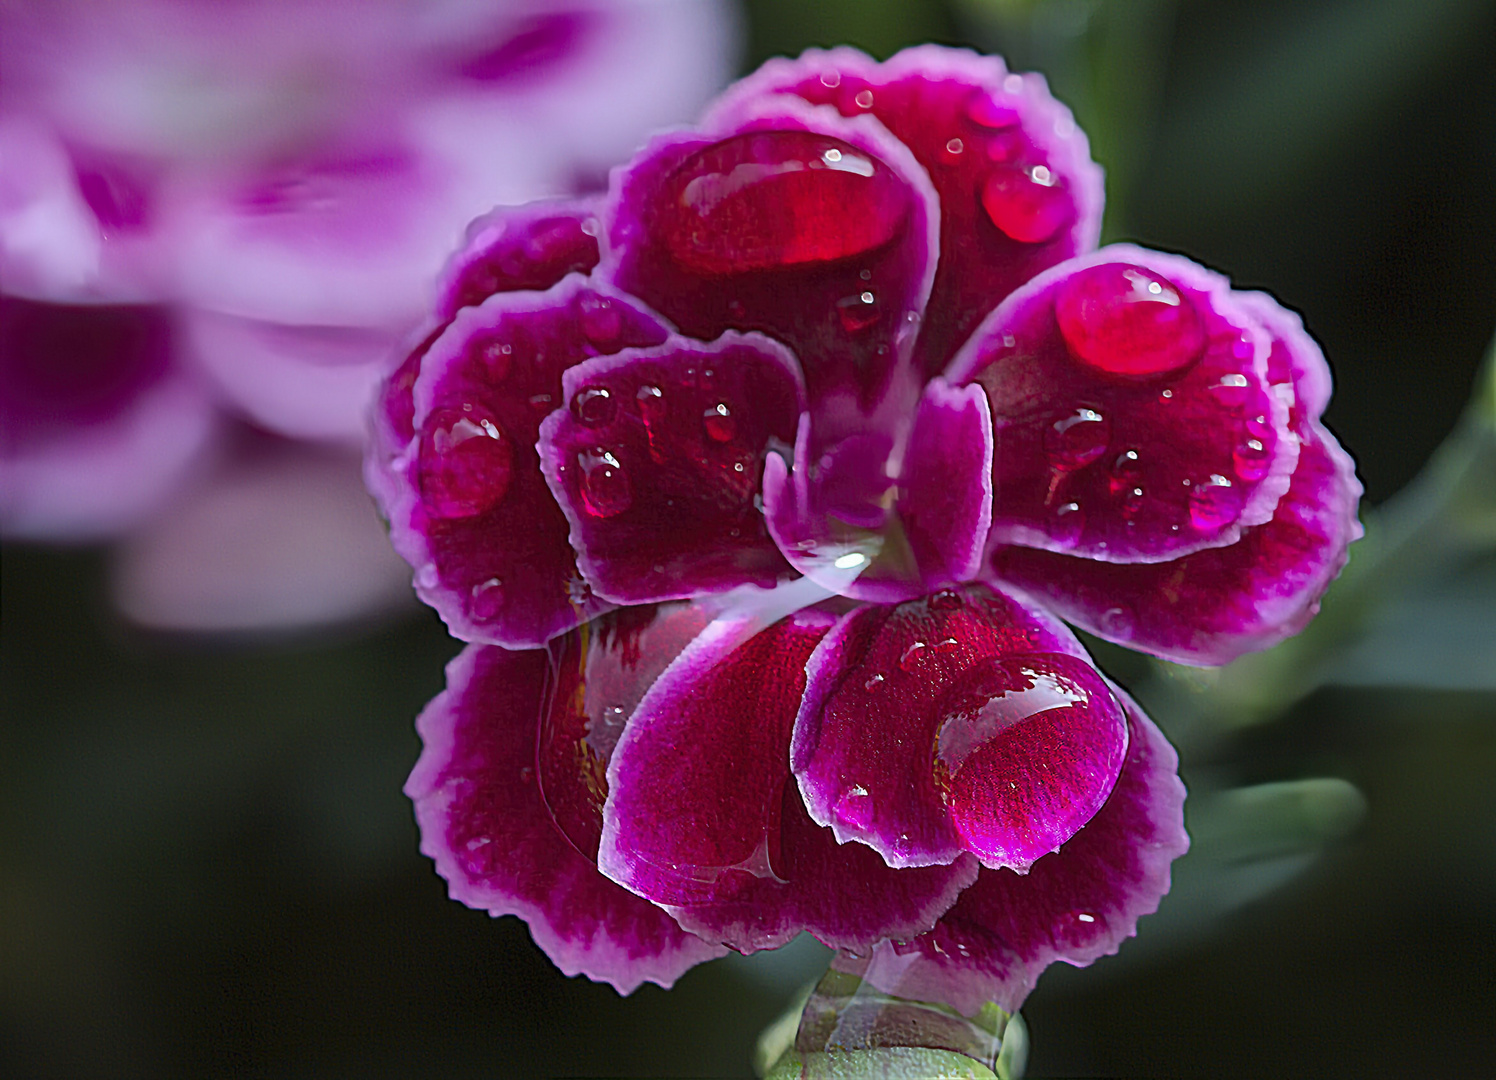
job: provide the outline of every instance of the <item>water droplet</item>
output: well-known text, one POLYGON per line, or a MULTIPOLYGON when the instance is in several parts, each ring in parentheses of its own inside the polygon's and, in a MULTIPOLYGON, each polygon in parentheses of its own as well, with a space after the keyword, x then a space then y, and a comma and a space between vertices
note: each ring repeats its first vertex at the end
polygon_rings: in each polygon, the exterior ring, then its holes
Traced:
POLYGON ((533 782, 534 778, 534 768, 531 766, 525 766, 520 769, 519 775, 522 782, 528 784, 533 782))
POLYGON ((528 400, 528 402, 532 408, 539 412, 548 412, 552 409, 553 396, 547 393, 532 395, 528 400))
POLYGON ((1044 434, 1044 444, 1051 463, 1058 468, 1069 470, 1081 468, 1095 461, 1105 453, 1111 437, 1111 423, 1101 412, 1090 408, 1082 407, 1050 423, 1044 434))
POLYGON ((506 601, 500 578, 494 577, 471 587, 470 595, 469 613, 480 622, 492 621, 500 615, 506 601))
POLYGON ((1098 628, 1103 635, 1113 638, 1129 639, 1134 630, 1136 619, 1132 610, 1125 606, 1114 606, 1103 612, 1098 619, 1098 628))
POLYGON ((1125 264, 1107 263, 1076 271, 1060 288, 1054 304, 1060 331, 1074 358, 1106 374, 1139 377, 1151 377, 1175 372, 1196 360, 1205 348, 1205 333, 1193 304, 1172 283, 1149 270, 1125 264))
POLYGON ((1077 912, 1074 916, 1077 921, 1087 924, 1093 924, 1097 921, 1097 917, 1091 913, 1081 912, 1077 912))
POLYGON ((1271 452, 1263 439, 1253 436, 1249 431, 1233 450, 1233 463, 1237 476, 1245 482, 1254 482, 1263 478, 1269 470, 1271 462, 1271 452))
POLYGON ((583 474, 580 486, 585 509, 594 517, 603 518, 612 517, 628 509, 632 501, 632 493, 629 479, 617 457, 611 451, 601 448, 594 448, 577 454, 577 462, 583 474))
POLYGON ((608 389, 600 387, 587 387, 580 391, 572 401, 572 413, 579 422, 590 427, 598 427, 612 423, 617 413, 617 403, 608 389))
POLYGON ((589 340, 598 345, 606 345, 616 341, 622 331, 622 316, 611 299, 588 294, 580 298, 580 318, 583 331, 589 340))
POLYGON ((488 379, 496 383, 503 382, 508 375, 512 353, 512 346, 496 340, 488 340, 481 347, 481 354, 488 379))
POLYGON ((945 148, 947 152, 952 155, 960 155, 964 150, 964 143, 962 139, 958 138, 952 138, 947 143, 945 148))
POLYGON ((936 592, 929 598, 929 606, 933 609, 943 611, 951 611, 961 609, 964 605, 964 599, 959 591, 949 589, 936 592))
POLYGON ((667 405, 662 391, 659 387, 651 385, 643 385, 636 391, 636 400, 640 415, 646 425, 650 425, 662 422, 666 417, 667 405))
POLYGON ((835 815, 844 823, 860 829, 868 826, 872 819, 872 800, 867 790, 860 785, 853 785, 844 791, 837 801, 834 810, 835 815))
POLYGON ((444 409, 434 412, 423 425, 418 460, 419 486, 423 505, 436 516, 449 519, 473 517, 490 509, 502 500, 510 484, 513 452, 511 443, 493 418, 468 405, 464 410, 444 409))
POLYGON ((871 326, 878 321, 881 313, 876 303, 876 298, 871 291, 864 291, 859 294, 841 299, 836 305, 839 318, 844 329, 849 333, 857 333, 871 326))
POLYGON ((1050 539, 1067 547, 1074 545, 1079 539, 1085 524, 1084 513, 1079 503, 1072 501, 1060 505, 1055 508, 1049 532, 1050 539))
POLYGON ((1228 408, 1238 408, 1247 401, 1249 382, 1246 375, 1238 373, 1225 374, 1215 383, 1210 386, 1209 390, 1215 398, 1228 408))
POLYGON ((865 89, 858 92, 854 98, 855 104, 860 108, 865 110, 872 108, 874 101, 874 96, 871 90, 865 89))
POLYGON ((808 132, 772 131, 749 133, 720 141, 688 158, 662 186, 655 228, 673 259, 694 273, 718 276, 828 262, 873 250, 892 240, 907 218, 911 199, 907 187, 885 164, 846 142, 808 132))
POLYGON ((1208 478, 1193 485, 1188 500, 1191 523, 1198 531, 1214 531, 1234 521, 1240 513, 1242 496, 1229 479, 1219 474, 1213 474, 1208 478))
POLYGON ((997 130, 1014 126, 1019 123, 1019 115, 1014 103, 995 99, 987 90, 978 89, 972 93, 966 104, 965 114, 969 120, 982 127, 997 130))
POLYGON ((732 441, 736 434, 736 422, 726 404, 719 403, 704 411, 703 423, 707 436, 717 443, 726 443, 732 441))
POLYGON ((868 678, 864 683, 864 689, 870 691, 876 686, 885 682, 885 677, 882 673, 877 673, 868 678))
POLYGON ((1041 243, 1052 238, 1073 220, 1073 209, 1066 185, 1043 165, 1026 170, 1004 164, 993 169, 982 189, 981 202, 992 223, 1007 236, 1022 243, 1041 243))
POLYGON ((1165 389, 1161 391, 1160 396, 1162 400, 1167 401, 1172 400, 1174 393, 1172 389, 1165 389))
POLYGON ((1126 726, 1117 705, 1094 670, 1077 657, 1046 653, 985 659, 968 669, 944 696, 933 748, 933 776, 950 820, 966 846, 988 865, 1025 865, 1055 849, 1092 817, 1110 792, 1126 750, 1126 726))
POLYGON ((825 87, 834 89, 840 85, 841 81, 840 73, 834 70, 829 70, 821 73, 819 77, 821 82, 825 87))
POLYGON ((917 640, 906 648, 899 658, 898 665, 905 673, 913 672, 924 655, 928 647, 924 641, 917 640))

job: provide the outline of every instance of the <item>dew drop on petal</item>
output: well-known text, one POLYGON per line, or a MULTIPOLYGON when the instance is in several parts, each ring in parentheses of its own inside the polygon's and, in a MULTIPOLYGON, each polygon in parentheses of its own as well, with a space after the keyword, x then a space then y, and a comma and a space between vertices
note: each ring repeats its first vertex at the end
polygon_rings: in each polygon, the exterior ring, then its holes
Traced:
POLYGON ((1052 540, 1066 546, 1073 546, 1079 539, 1085 524, 1084 512, 1078 502, 1071 501, 1058 505, 1053 512, 1049 534, 1052 540))
POLYGON ((968 849, 989 865, 1023 865, 1061 845, 1094 815, 1110 792, 1126 749, 1126 728, 1115 703, 1083 660, 1060 654, 1034 654, 987 659, 968 670, 943 699, 944 716, 935 733, 932 769, 950 821, 968 849))
POLYGON ((1219 474, 1213 474, 1206 479, 1193 483, 1188 500, 1191 524, 1199 531, 1213 531, 1231 523, 1238 517, 1242 503, 1242 496, 1229 479, 1219 474))
POLYGON ((1053 421, 1044 431, 1044 445, 1050 461, 1057 468, 1072 470, 1091 464, 1105 453, 1111 437, 1111 424, 1105 415, 1092 408, 1081 407, 1053 421))
POLYGON ((874 294, 870 291, 862 292, 839 300, 836 305, 838 316, 842 326, 848 333, 857 333, 868 328, 877 322, 881 313, 874 294))
POLYGON ((874 96, 871 90, 865 89, 858 92, 854 98, 855 104, 862 109, 872 109, 874 101, 874 96))
POLYGON ((1268 472, 1272 455, 1263 439, 1251 436, 1250 432, 1240 440, 1233 451, 1233 463, 1237 476, 1244 481, 1250 483, 1262 479, 1268 472))
POLYGON ((423 505, 436 516, 449 519, 473 517, 490 509, 503 499, 511 482, 513 445, 493 418, 477 410, 442 409, 433 413, 423 425, 418 458, 419 486, 423 505))
POLYGON ((601 387, 587 387, 580 391, 572 401, 572 413, 579 422, 590 427, 604 426, 613 422, 617 413, 617 402, 608 389, 601 387))
POLYGON ((505 603, 505 596, 500 578, 494 577, 471 587, 470 595, 469 613, 480 622, 491 622, 500 616, 505 603))
POLYGON ((928 646, 924 641, 917 640, 904 650, 899 658, 898 665, 903 672, 910 673, 915 671, 920 661, 926 653, 928 646))
POLYGON ((647 425, 659 423, 665 419, 667 407, 663 392, 659 387, 651 385, 642 385, 636 393, 636 400, 641 418, 647 425))
POLYGON ((609 518, 627 510, 633 501, 630 481, 622 465, 614 453, 601 447, 581 451, 577 456, 577 462, 582 471, 581 492, 585 510, 594 517, 609 518))
POLYGON ((964 606, 964 597, 955 590, 948 589, 936 592, 930 597, 929 606, 933 609, 941 611, 951 611, 958 610, 964 606))
POLYGON ((1060 287, 1055 306, 1060 331, 1072 355, 1081 362, 1107 374, 1147 378, 1176 372, 1198 359, 1205 347, 1205 334, 1194 305, 1169 280, 1141 267, 1112 263, 1089 267, 1074 274, 1060 287))
POLYGON ((977 89, 971 95, 965 107, 965 114, 969 120, 982 127, 995 130, 1011 127, 1020 122, 1017 110, 1011 102, 999 102, 985 89, 977 89))
POLYGON ((703 417, 703 425, 708 437, 715 442, 724 443, 732 441, 736 435, 736 422, 726 404, 719 403, 705 410, 703 417))
POLYGON ((858 828, 864 828, 872 821, 872 800, 867 790, 859 784, 847 788, 838 799, 834 809, 835 816, 845 823, 858 828))
POLYGON ((1239 408, 1248 398, 1249 382, 1245 374, 1237 373, 1230 373, 1224 375, 1208 388, 1216 399, 1229 408, 1239 408))
POLYGON ((810 132, 754 132, 718 142, 685 160, 664 185, 657 230, 671 256, 688 271, 715 276, 809 265, 851 257, 880 247, 894 237, 909 214, 910 194, 902 180, 880 161, 845 142, 810 132))
POLYGON ((994 225, 1011 239, 1023 243, 1041 243, 1052 238, 1073 220, 1073 209, 1066 183, 1040 164, 1026 170, 1011 166, 1001 166, 992 171, 982 189, 981 200, 986 213, 994 225))
POLYGON ((580 299, 580 318, 583 331, 587 338, 595 344, 601 346, 609 345, 617 340, 622 330, 622 316, 616 306, 609 298, 585 295, 580 299))
POLYGON ((947 153, 953 155, 960 155, 964 150, 964 143, 962 139, 958 138, 952 138, 947 143, 945 148, 947 153))

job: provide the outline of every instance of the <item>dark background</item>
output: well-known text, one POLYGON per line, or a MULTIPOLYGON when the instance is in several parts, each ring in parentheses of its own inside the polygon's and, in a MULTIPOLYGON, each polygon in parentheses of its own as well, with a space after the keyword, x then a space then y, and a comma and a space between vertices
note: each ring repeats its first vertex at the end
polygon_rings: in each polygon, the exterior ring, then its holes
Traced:
MULTIPOLYGON (((400 785, 420 749, 410 719, 440 687, 442 664, 458 647, 424 610, 341 634, 225 642, 150 636, 122 625, 106 605, 102 552, 5 548, 0 746, 0 1074, 22 1077, 496 1077, 542 1075, 747 1075, 751 1042, 804 976, 792 963, 725 961, 694 970, 669 994, 649 985, 630 998, 556 972, 514 918, 496 920, 453 903, 423 857, 400 785)), ((1113 69, 1073 102, 1111 176, 1108 235, 1183 252, 1299 309, 1336 369, 1337 389, 1327 420, 1357 457, 1371 503, 1403 487, 1455 423, 1496 325, 1496 6, 1486 3, 1338 0, 1208 3, 1156 4, 1165 26, 1148 63, 1113 69)), ((1035 1043, 1029 1075, 1267 1076, 1481 1075, 1496 1051, 1496 697, 1430 671, 1417 685, 1332 687, 1185 764, 1185 779, 1227 771, 1236 783, 1330 774, 1358 784, 1371 807, 1363 827, 1278 891, 1175 940, 1137 941, 1087 971, 1051 970, 1024 1009, 1035 1043)), ((883 55, 910 41, 993 41, 992 1, 756 0, 749 4, 749 67, 768 55, 847 40, 883 55)), ((1102 5, 1067 4, 1069 15, 1106 19, 1102 5)), ((1496 615, 1468 632, 1496 634, 1496 615)))

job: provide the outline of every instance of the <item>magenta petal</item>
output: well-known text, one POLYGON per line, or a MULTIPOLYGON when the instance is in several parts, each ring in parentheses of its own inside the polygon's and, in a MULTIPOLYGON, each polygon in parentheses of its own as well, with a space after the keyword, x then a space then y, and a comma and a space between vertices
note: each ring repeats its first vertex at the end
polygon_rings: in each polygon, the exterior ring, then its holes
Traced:
POLYGON ((425 355, 414 390, 416 436, 390 466, 398 486, 388 508, 393 543, 416 570, 416 589, 459 637, 520 647, 539 643, 607 609, 581 577, 567 539, 568 524, 546 484, 534 447, 542 420, 562 402, 562 373, 569 367, 599 354, 662 343, 667 332, 657 319, 628 298, 591 286, 575 274, 547 292, 502 293, 460 313, 425 355))
POLYGON ((1013 544, 1113 562, 1167 561, 1200 549, 1234 543, 1243 528, 1268 522, 1289 481, 1297 455, 1285 398, 1272 387, 1268 367, 1271 338, 1222 277, 1183 258, 1116 244, 1046 271, 1003 302, 952 362, 947 380, 982 385, 992 407, 995 426, 993 544, 1013 544))
POLYGON ((807 416, 796 446, 793 477, 780 458, 768 464, 763 501, 770 532, 795 569, 828 588, 854 598, 886 603, 910 599, 975 578, 980 570, 991 520, 992 426, 986 397, 978 386, 951 388, 938 378, 927 385, 918 406, 904 451, 893 511, 859 521, 859 495, 888 482, 881 455, 874 447, 859 455, 850 439, 812 464, 813 429, 807 416))
POLYGON ((521 207, 502 207, 474 221, 468 228, 465 246, 448 264, 439 285, 438 317, 449 321, 461 308, 481 304, 487 297, 502 292, 549 289, 571 272, 591 273, 599 261, 598 224, 594 200, 536 201, 521 207))
POLYGON ((624 994, 648 980, 667 987, 694 964, 723 954, 724 950, 684 931, 661 909, 611 882, 559 832, 541 796, 536 777, 536 730, 550 666, 545 650, 514 652, 487 646, 470 646, 448 666, 448 688, 429 704, 416 723, 426 746, 404 789, 415 805, 424 853, 433 858, 454 899, 496 915, 516 914, 529 924, 534 939, 563 972, 608 982, 624 994))
POLYGON ((1107 797, 1126 748, 1125 726, 1116 703, 1075 639, 1055 619, 1015 597, 976 584, 897 606, 866 606, 843 617, 817 648, 807 666, 808 686, 792 738, 791 763, 812 819, 833 829, 839 842, 859 841, 876 849, 892 867, 946 864, 968 850, 988 866, 1009 866, 1022 872, 1081 828, 1107 797))
POLYGON ((1189 848, 1183 825, 1184 786, 1176 775, 1177 755, 1154 724, 1119 690, 1114 690, 1126 708, 1130 737, 1128 754, 1110 798, 1090 822, 1058 851, 1037 861, 1027 875, 985 868, 933 931, 909 942, 885 942, 874 951, 865 976, 883 991, 914 999, 944 1001, 970 1016, 989 1000, 1009 1011, 1017 1010, 1046 966, 1059 959, 1080 967, 1117 951, 1123 940, 1134 935, 1138 918, 1155 911, 1170 882, 1169 864, 1189 848))
POLYGON ((618 603, 639 603, 686 597, 751 584, 769 587, 792 573, 769 536, 756 503, 764 461, 771 445, 791 443, 805 401, 798 363, 784 347, 760 335, 727 334, 709 345, 674 336, 662 346, 588 360, 565 373, 566 407, 555 412, 542 424, 539 447, 541 466, 568 521, 580 568, 599 596, 618 603))
POLYGON ((924 932, 976 875, 976 862, 966 856, 949 865, 894 871, 868 846, 837 843, 831 831, 809 821, 789 771, 788 743, 805 681, 804 662, 834 620, 806 610, 742 641, 748 631, 740 620, 722 619, 706 632, 655 685, 628 724, 609 769, 609 792, 599 865, 609 876, 668 908, 686 928, 743 952, 780 946, 805 929, 830 945, 864 948, 880 938, 924 932))
POLYGON ((1103 192, 1101 169, 1091 161, 1086 137, 1076 126, 1069 110, 1050 96, 1043 76, 1009 74, 1000 58, 929 45, 906 49, 881 65, 855 49, 809 50, 796 60, 773 59, 727 94, 728 104, 789 91, 813 103, 832 105, 849 117, 870 113, 903 142, 928 172, 941 201, 940 259, 918 348, 926 378, 939 372, 985 315, 1004 297, 1043 269, 1095 247, 1100 233, 1103 192))
POLYGON ((848 119, 785 94, 714 112, 703 133, 675 133, 655 139, 628 168, 615 173, 606 211, 610 246, 599 272, 671 319, 682 333, 710 341, 726 329, 759 330, 787 344, 800 360, 824 445, 870 426, 889 431, 915 402, 920 381, 910 362, 915 331, 934 273, 939 211, 925 170, 872 118, 848 119))

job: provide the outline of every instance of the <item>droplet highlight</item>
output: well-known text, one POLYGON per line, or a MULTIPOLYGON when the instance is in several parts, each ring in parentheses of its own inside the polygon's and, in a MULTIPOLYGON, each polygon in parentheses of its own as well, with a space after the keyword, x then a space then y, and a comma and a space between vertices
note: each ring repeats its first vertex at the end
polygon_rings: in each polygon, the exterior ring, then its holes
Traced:
POLYGON ((1111 439, 1111 425, 1109 419, 1096 408, 1080 407, 1052 422, 1044 431, 1044 443, 1047 455, 1054 466, 1067 471, 1081 468, 1099 459, 1105 453, 1111 439))
POLYGON ((580 488, 585 510, 593 517, 610 518, 627 510, 632 503, 631 483, 622 465, 613 452, 602 448, 594 448, 577 454, 577 463, 582 473, 580 488))

